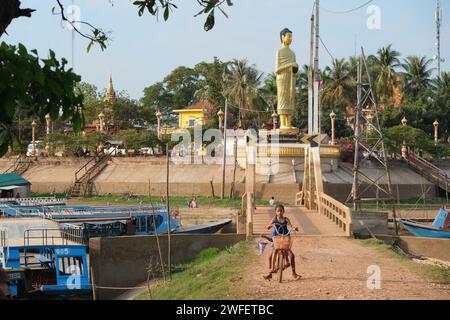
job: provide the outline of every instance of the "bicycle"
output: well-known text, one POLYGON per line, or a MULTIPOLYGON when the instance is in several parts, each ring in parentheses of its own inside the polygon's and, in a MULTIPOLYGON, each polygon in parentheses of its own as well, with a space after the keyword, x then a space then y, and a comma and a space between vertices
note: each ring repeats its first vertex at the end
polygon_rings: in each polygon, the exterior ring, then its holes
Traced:
POLYGON ((290 262, 288 265, 284 262, 289 260, 289 252, 291 251, 293 240, 291 236, 291 232, 296 230, 294 228, 288 229, 288 234, 282 234, 278 231, 280 230, 277 226, 275 223, 275 230, 278 235, 271 237, 274 245, 274 253, 272 259, 276 259, 278 268, 277 267, 278 276, 278 280, 280 284, 282 281, 282 274, 284 270, 290 266, 290 262))

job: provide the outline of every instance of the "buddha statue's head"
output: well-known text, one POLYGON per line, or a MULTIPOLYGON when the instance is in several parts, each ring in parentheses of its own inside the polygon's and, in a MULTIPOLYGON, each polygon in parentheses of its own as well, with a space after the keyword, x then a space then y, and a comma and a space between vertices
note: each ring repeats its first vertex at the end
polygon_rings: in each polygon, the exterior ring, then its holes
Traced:
POLYGON ((280 36, 282 44, 285 46, 290 46, 290 45, 292 42, 292 31, 287 28, 285 28, 280 32, 280 36))

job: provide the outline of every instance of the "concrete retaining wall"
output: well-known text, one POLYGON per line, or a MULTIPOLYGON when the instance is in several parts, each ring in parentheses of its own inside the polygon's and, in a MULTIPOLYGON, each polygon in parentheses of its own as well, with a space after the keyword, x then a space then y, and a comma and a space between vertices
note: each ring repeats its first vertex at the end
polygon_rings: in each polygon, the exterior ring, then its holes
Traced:
MULTIPOLYGON (((130 192, 137 195, 148 195, 149 189, 152 195, 165 195, 166 166, 165 158, 119 157, 113 159, 103 171, 95 178, 95 186, 98 194, 122 194, 130 192)), ((38 193, 65 192, 70 188, 74 181, 74 174, 90 158, 38 158, 23 176, 32 183, 32 192, 38 193)), ((222 174, 222 165, 178 165, 172 164, 170 180, 171 184, 170 191, 172 195, 189 196, 197 195, 212 196, 210 183, 212 179, 216 196, 220 193, 222 174)), ((278 200, 290 204, 294 203, 295 194, 299 191, 302 178, 302 167, 300 159, 296 166, 297 170, 297 184, 295 183, 290 162, 281 168, 280 172, 285 172, 271 178, 273 183, 269 183, 268 174, 260 174, 256 176, 256 197, 260 199, 269 199, 273 196, 278 200)), ((416 197, 423 193, 423 188, 427 189, 431 184, 402 164, 391 168, 394 194, 404 198, 416 197)), ((325 192, 339 201, 344 202, 351 190, 352 177, 350 168, 343 170, 335 168, 331 171, 330 159, 323 159, 324 184, 325 192)), ((244 189, 245 170, 239 167, 236 171, 236 194, 242 196, 244 189)), ((229 194, 233 173, 233 166, 228 165, 226 169, 226 194, 229 194)), ((14 162, 15 158, 1 158, 0 163, 0 171, 9 168, 14 162)), ((432 187, 427 193, 427 197, 432 198, 437 195, 436 188, 432 187)), ((373 169, 367 169, 367 175, 375 174, 373 169)), ((267 169, 262 165, 261 173, 267 169)), ((227 163, 232 164, 232 159, 227 163)), ((375 192, 371 195, 375 198, 375 192)))
MULTIPOLYGON (((153 271, 157 268, 159 257, 157 242, 155 236, 131 236, 129 237, 97 238, 91 239, 89 243, 90 251, 90 263, 93 279, 95 286, 106 287, 132 287, 141 284, 147 280, 148 270, 150 267, 153 271)), ((217 248, 222 249, 233 245, 241 241, 245 240, 245 235, 229 234, 214 234, 212 235, 172 235, 171 243, 172 245, 172 253, 171 262, 175 264, 194 258, 198 253, 207 248, 217 248)), ((97 299, 113 299, 126 291, 120 290, 100 289, 96 288, 95 293, 97 299)), ((167 263, 167 237, 160 236, 159 241, 164 262, 167 263)))
POLYGON ((370 231, 373 234, 388 234, 388 213, 378 212, 352 212, 352 216, 353 234, 357 237, 363 237, 370 236, 370 231))
MULTIPOLYGON (((419 256, 423 256, 437 259, 445 261, 450 261, 450 239, 441 239, 425 238, 409 236, 400 236, 399 239, 399 246, 405 251, 413 255, 419 256)), ((387 235, 377 235, 377 239, 378 238, 390 244, 392 244, 395 238, 395 237, 387 235)))

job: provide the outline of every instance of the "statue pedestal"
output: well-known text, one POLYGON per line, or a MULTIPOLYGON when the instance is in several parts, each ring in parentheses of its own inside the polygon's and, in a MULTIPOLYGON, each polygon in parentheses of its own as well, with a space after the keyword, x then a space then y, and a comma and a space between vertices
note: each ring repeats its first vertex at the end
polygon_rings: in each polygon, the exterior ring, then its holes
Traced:
MULTIPOLYGON (((297 129, 297 133, 281 130, 259 130, 259 141, 257 145, 256 171, 257 175, 272 175, 293 173, 294 167, 296 171, 303 171, 304 167, 305 151, 305 144, 300 141, 302 136, 297 129)), ((320 148, 321 163, 323 172, 332 172, 337 169, 341 153, 339 146, 325 145, 321 145, 320 148)), ((238 146, 238 154, 237 159, 240 167, 245 169, 245 160, 247 150, 245 145, 238 146)))
POLYGON ((282 128, 274 130, 275 132, 275 134, 284 135, 298 135, 300 132, 300 130, 296 128, 282 128))

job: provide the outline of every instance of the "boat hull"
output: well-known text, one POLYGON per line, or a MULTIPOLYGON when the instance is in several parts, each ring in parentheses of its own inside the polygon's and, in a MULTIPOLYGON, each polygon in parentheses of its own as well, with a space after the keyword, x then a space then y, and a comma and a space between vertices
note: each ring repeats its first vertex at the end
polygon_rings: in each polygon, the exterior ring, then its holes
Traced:
POLYGON ((232 220, 229 219, 221 221, 208 223, 206 224, 189 227, 183 228, 178 229, 178 230, 174 232, 177 234, 213 234, 217 232, 222 229, 225 225, 229 224, 232 220))
POLYGON ((420 237, 433 238, 437 238, 450 239, 450 230, 442 230, 426 225, 406 220, 400 219, 399 221, 401 225, 411 233, 416 236, 420 237))

